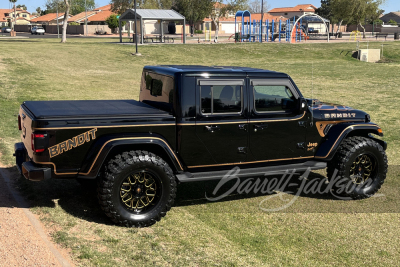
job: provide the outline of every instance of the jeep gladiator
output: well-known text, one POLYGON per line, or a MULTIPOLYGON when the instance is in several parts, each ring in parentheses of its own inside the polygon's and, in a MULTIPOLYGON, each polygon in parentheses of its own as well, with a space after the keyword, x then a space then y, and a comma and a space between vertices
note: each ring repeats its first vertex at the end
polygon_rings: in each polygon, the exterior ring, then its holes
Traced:
POLYGON ((382 186, 387 170, 386 143, 375 136, 383 136, 381 128, 372 122, 368 113, 345 106, 325 103, 304 97, 288 74, 259 69, 243 67, 218 67, 169 65, 165 66, 145 66, 142 74, 139 100, 29 101, 24 102, 20 107, 18 121, 22 142, 15 144, 16 165, 23 176, 32 181, 63 178, 83 180, 97 180, 99 202, 106 215, 119 225, 140 227, 149 226, 160 220, 173 205, 178 183, 220 179, 230 170, 236 166, 240 167, 239 177, 253 177, 290 170, 302 171, 327 168, 328 178, 337 175, 346 179, 354 187, 346 192, 355 199, 370 197, 382 186))

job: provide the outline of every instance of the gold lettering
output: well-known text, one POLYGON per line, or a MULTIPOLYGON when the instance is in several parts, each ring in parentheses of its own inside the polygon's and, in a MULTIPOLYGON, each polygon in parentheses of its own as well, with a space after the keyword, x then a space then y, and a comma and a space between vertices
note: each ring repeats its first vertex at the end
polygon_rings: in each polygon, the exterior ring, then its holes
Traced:
POLYGON ((92 136, 92 140, 95 139, 96 139, 95 133, 97 130, 97 128, 95 128, 89 131, 89 132, 92 136))
POLYGON ((64 151, 68 151, 68 145, 67 141, 65 141, 59 144, 59 154, 63 153, 64 151))
POLYGON ((85 141, 85 133, 84 133, 82 134, 81 134, 76 137, 78 142, 77 141, 78 145, 77 143, 78 146, 82 145, 85 141))
POLYGON ((74 149, 77 145, 77 137, 73 137, 73 138, 68 140, 68 150, 72 149, 72 146, 74 149))
POLYGON ((58 151, 58 145, 56 145, 49 148, 49 153, 51 158, 57 156, 59 154, 58 151))

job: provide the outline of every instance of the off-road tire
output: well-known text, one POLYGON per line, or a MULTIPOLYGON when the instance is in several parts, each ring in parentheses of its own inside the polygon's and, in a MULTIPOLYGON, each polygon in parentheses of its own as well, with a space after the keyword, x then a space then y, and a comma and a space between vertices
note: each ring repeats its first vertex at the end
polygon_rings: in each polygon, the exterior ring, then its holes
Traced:
POLYGON ((372 139, 358 136, 354 136, 344 140, 338 149, 332 161, 328 162, 327 171, 328 179, 332 179, 336 169, 337 171, 335 177, 339 177, 342 179, 342 186, 347 183, 346 190, 340 190, 336 186, 332 189, 341 191, 340 194, 356 199, 361 199, 368 198, 375 194, 381 187, 386 177, 388 165, 386 153, 381 145, 372 139), (372 182, 369 186, 367 182, 365 186, 354 186, 354 184, 350 178, 350 168, 357 158, 364 155, 366 155, 375 161, 373 173, 371 175, 372 182))
POLYGON ((166 162, 161 158, 152 153, 145 151, 136 150, 122 153, 109 160, 104 169, 104 173, 99 180, 98 187, 98 197, 101 207, 107 216, 114 222, 122 226, 131 227, 146 227, 154 224, 167 214, 173 205, 176 194, 176 181, 172 170, 166 162), (153 175, 159 189, 155 195, 155 198, 158 198, 154 205, 149 205, 148 209, 142 213, 138 213, 126 207, 120 194, 124 182, 128 177, 141 172, 149 172, 153 175))

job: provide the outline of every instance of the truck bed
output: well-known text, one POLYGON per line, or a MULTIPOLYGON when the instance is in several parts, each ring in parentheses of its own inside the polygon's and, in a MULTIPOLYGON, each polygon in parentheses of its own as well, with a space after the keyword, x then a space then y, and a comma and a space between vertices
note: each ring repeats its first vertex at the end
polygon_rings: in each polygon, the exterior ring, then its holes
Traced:
POLYGON ((134 100, 67 100, 65 101, 27 101, 23 103, 23 106, 33 114, 38 119, 64 118, 66 117, 70 118, 93 117, 110 117, 133 116, 155 116, 159 117, 168 116, 169 113, 158 109, 147 104, 134 100))

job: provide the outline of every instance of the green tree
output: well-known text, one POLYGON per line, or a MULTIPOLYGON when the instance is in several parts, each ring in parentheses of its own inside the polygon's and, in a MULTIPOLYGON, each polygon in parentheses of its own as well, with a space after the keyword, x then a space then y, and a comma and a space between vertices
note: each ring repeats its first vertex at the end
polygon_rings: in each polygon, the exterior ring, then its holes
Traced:
MULTIPOLYGON (((45 6, 48 13, 56 13, 57 11, 57 5, 58 7, 58 12, 65 12, 66 8, 66 6, 65 1, 61 0, 47 0, 45 6)), ((75 15, 85 11, 85 0, 72 0, 74 1, 69 1, 70 9, 70 13, 71 15, 75 15)), ((86 6, 87 10, 91 10, 95 8, 95 0, 86 0, 86 6)))
MULTIPOLYGON (((175 4, 176 0, 137 0, 137 8, 150 9, 171 9, 171 7, 175 4)), ((116 13, 121 14, 123 13, 127 10, 125 9, 134 8, 134 0, 111 0, 111 4, 112 6, 111 10, 116 13)))
POLYGON ((397 25, 397 22, 394 20, 392 19, 388 21, 388 24, 393 25, 397 25))
MULTIPOLYGON (((117 15, 111 15, 106 19, 106 23, 113 33, 115 33, 115 29, 119 28, 119 18, 118 20, 117 15)), ((126 22, 124 21, 122 21, 122 26, 124 26, 126 22)))
POLYGON ((369 23, 379 18, 379 16, 383 11, 379 8, 382 3, 384 3, 384 0, 331 0, 331 5, 333 16, 340 21, 341 26, 342 22, 347 24, 352 23, 360 26, 363 30, 363 35, 365 39, 365 28, 362 23, 369 23))
POLYGON ((238 11, 239 10, 244 10, 248 5, 248 0, 228 0, 226 4, 225 4, 223 0, 213 0, 213 8, 211 14, 211 18, 215 26, 215 38, 214 42, 218 42, 219 22, 220 18, 225 17, 227 17, 229 13, 234 13, 238 11))
POLYGON ((17 5, 17 8, 25 10, 27 10, 27 8, 25 4, 21 4, 23 5, 17 5))
POLYGON ((213 7, 213 0, 199 0, 195 1, 189 0, 177 0, 172 8, 184 16, 191 27, 191 34, 195 33, 194 32, 194 24, 199 21, 202 21, 204 18, 209 17, 212 11, 213 7))
MULTIPOLYGON (((332 0, 321 0, 321 7, 317 9, 316 9, 315 13, 324 18, 328 19, 332 25, 339 22, 338 21, 336 17, 335 17, 332 9, 332 5, 331 4, 332 0)), ((333 26, 332 28, 332 33, 333 31, 333 26)))

